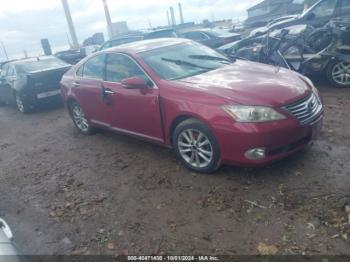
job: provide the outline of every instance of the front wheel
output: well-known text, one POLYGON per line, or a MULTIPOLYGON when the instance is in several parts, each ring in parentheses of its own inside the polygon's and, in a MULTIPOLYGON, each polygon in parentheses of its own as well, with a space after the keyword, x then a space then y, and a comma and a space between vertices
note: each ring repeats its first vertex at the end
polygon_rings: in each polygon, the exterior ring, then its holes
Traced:
POLYGON ((334 86, 339 87, 349 88, 350 86, 350 63, 345 62, 341 61, 332 61, 328 66, 326 72, 327 77, 328 79, 334 86))
POLYGON ((81 133, 85 135, 90 135, 94 134, 95 129, 94 129, 86 118, 83 110, 80 105, 76 102, 72 102, 69 107, 70 113, 73 121, 75 125, 79 130, 80 132, 81 133))
POLYGON ((219 168, 220 160, 220 152, 218 144, 214 136, 210 130, 206 125, 199 121, 195 119, 188 119, 178 125, 175 130, 173 136, 173 144, 175 152, 178 157, 185 166, 194 171, 202 173, 211 173, 215 171, 219 168))
POLYGON ((31 107, 30 106, 17 92, 15 95, 15 99, 17 107, 20 112, 25 114, 30 112, 31 107))

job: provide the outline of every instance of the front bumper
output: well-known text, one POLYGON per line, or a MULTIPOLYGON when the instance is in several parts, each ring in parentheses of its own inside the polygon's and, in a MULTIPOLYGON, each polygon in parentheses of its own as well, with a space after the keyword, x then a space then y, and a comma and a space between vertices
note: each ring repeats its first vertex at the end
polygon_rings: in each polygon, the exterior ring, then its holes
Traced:
POLYGON ((313 140, 317 138, 322 127, 323 119, 323 111, 315 120, 310 123, 301 125, 296 119, 290 118, 279 121, 267 123, 235 123, 230 127, 216 129, 216 136, 220 145, 222 162, 224 164, 252 167, 265 165, 288 156, 304 148, 313 140), (258 159, 248 159, 245 154, 249 150, 255 148, 264 148, 266 154, 264 158, 258 159))

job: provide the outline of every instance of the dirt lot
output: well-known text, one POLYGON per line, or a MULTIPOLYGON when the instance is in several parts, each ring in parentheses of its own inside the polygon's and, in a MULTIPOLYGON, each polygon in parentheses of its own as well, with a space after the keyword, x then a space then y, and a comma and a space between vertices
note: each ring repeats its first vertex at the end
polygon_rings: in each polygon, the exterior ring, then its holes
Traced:
POLYGON ((257 169, 247 169, 224 166, 216 175, 201 175, 189 172, 178 163, 170 150, 110 132, 102 132, 92 137, 84 137, 77 132, 64 109, 60 107, 47 109, 28 115, 22 115, 13 108, 0 108, 0 190, 1 194, 0 213, 12 226, 19 248, 26 254, 189 254, 197 253, 224 254, 256 254, 265 246, 269 252, 281 254, 350 254, 350 231, 343 205, 350 201, 350 90, 321 87, 326 105, 325 125, 320 139, 301 153, 268 167, 257 169))

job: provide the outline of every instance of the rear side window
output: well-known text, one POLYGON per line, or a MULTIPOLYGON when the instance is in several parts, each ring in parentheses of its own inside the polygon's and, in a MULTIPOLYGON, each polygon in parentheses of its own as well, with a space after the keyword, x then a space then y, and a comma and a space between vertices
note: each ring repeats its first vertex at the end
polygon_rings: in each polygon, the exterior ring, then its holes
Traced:
POLYGON ((84 65, 80 66, 76 72, 76 76, 81 77, 83 77, 83 73, 84 65))
POLYGON ((6 64, 2 67, 1 73, 1 77, 3 77, 7 76, 8 68, 9 70, 9 66, 10 65, 6 64))
POLYGON ((83 78, 89 78, 102 80, 104 79, 105 65, 105 54, 101 54, 91 58, 84 64, 83 74, 83 78))
POLYGON ((15 71, 13 66, 10 66, 8 71, 7 76, 15 76, 15 71))

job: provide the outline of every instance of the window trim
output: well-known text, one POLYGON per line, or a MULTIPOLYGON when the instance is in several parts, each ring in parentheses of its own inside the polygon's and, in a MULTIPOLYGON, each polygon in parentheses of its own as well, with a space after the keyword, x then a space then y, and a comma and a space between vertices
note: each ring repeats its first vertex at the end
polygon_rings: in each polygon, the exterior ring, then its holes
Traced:
MULTIPOLYGON (((150 76, 142 67, 133 57, 127 54, 121 52, 117 52, 107 51, 108 52, 103 52, 108 55, 111 54, 122 55, 127 57, 130 58, 149 79, 152 82, 153 86, 154 87, 148 87, 154 89, 159 89, 155 82, 150 76)), ((109 83, 120 84, 121 86, 121 82, 115 82, 107 81, 106 78, 106 69, 105 72, 105 79, 102 81, 109 83)), ((107 61, 105 61, 105 69, 107 65, 107 61)), ((107 56, 106 57, 107 59, 107 56)))
POLYGON ((82 63, 82 65, 77 68, 74 73, 75 77, 76 77, 82 80, 84 79, 91 80, 97 80, 104 81, 106 72, 105 70, 106 68, 106 53, 98 53, 94 55, 93 56, 88 58, 87 60, 82 63), (100 55, 105 55, 104 64, 104 66, 103 79, 94 78, 90 77, 84 77, 84 72, 86 63, 92 59, 98 56, 102 56, 100 55), (77 74, 78 70, 82 67, 83 67, 82 76, 78 76, 77 74))

